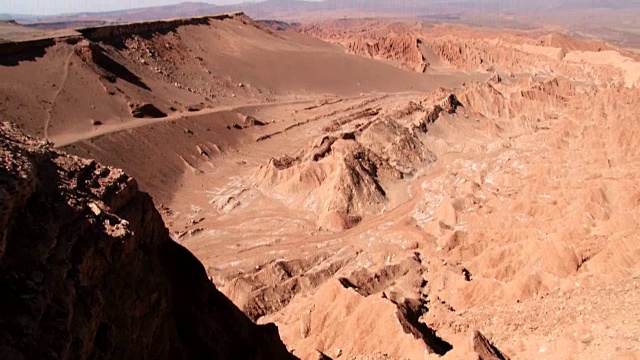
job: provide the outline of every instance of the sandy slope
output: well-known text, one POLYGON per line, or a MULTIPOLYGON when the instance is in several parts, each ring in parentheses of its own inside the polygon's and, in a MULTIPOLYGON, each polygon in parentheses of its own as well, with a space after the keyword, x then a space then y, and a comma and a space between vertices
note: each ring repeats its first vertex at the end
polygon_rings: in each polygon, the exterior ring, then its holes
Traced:
POLYGON ((130 105, 150 103, 169 115, 192 107, 202 108, 225 104, 241 104, 271 100, 274 94, 301 96, 326 93, 353 95, 372 91, 429 90, 440 84, 455 85, 460 80, 449 76, 429 76, 419 77, 383 64, 346 55, 339 48, 295 34, 272 34, 241 16, 225 20, 211 19, 205 24, 178 26, 166 35, 158 34, 148 37, 134 35, 121 40, 82 41, 74 45, 63 42, 45 48, 42 52, 34 50, 18 67, 9 55, 4 61, 9 65, 0 67, 1 84, 0 95, 4 104, 11 104, 0 109, 2 116, 15 119, 30 133, 52 137, 73 132, 92 132, 92 119, 108 125, 124 123, 130 119, 130 105))

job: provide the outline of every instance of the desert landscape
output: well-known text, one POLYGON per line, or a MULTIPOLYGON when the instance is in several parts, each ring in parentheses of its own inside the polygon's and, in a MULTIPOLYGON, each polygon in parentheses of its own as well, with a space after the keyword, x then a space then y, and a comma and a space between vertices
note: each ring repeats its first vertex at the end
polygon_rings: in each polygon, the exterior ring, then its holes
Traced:
POLYGON ((195 3, 114 14, 28 18, 0 22, 0 289, 0 359, 484 359, 640 359, 640 181, 636 174, 639 164, 640 51, 634 48, 637 30, 625 24, 640 7, 613 1, 604 9, 565 0, 543 24, 526 13, 551 11, 543 8, 507 9, 494 4, 481 11, 408 2, 391 14, 384 6, 354 8, 329 1, 313 3, 272 1, 221 7, 195 3), (566 25, 559 20, 563 12, 577 14, 566 25), (491 18, 511 19, 490 27, 491 18), (586 26, 593 13, 602 17, 586 26))

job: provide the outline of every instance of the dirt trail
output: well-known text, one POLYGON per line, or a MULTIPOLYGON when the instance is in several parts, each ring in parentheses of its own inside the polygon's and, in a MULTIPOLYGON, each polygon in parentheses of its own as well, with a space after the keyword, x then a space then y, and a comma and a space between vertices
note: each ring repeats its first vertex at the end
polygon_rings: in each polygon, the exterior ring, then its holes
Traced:
POLYGON ((48 135, 52 114, 54 108, 58 98, 64 89, 66 83, 69 76, 71 61, 75 52, 72 48, 67 58, 64 65, 62 78, 58 87, 54 95, 53 99, 50 103, 50 106, 47 112, 44 124, 44 138, 48 140, 50 135, 48 135))
MULTIPOLYGON (((170 121, 229 111, 237 111, 243 109, 253 109, 316 103, 323 97, 314 96, 307 99, 295 100, 282 100, 219 106, 211 108, 207 108, 197 111, 180 111, 172 113, 163 118, 143 118, 143 119, 132 117, 123 119, 124 122, 117 124, 108 124, 102 125, 93 131, 78 134, 76 133, 68 133, 50 138, 56 148, 61 148, 78 142, 90 140, 98 137, 149 125, 170 121)), ((412 91, 404 91, 385 94, 375 94, 376 100, 390 96, 400 97, 421 94, 420 92, 412 91)), ((374 95, 366 94, 350 97, 341 97, 341 102, 350 100, 367 99, 374 95)), ((292 127, 300 126, 302 124, 293 124, 292 127)), ((328 118, 325 113, 321 118, 328 118)), ((266 136, 269 137, 273 136, 273 134, 266 136)))
POLYGON ((90 140, 102 136, 112 134, 153 124, 210 114, 219 113, 229 111, 236 111, 244 108, 265 107, 286 105, 309 104, 316 100, 283 100, 281 101, 275 101, 255 103, 250 103, 239 105, 227 105, 203 109, 199 111, 181 111, 173 113, 163 118, 141 119, 133 117, 126 119, 124 123, 109 125, 104 125, 92 132, 79 134, 65 134, 49 139, 54 143, 56 148, 64 147, 78 142, 90 140))

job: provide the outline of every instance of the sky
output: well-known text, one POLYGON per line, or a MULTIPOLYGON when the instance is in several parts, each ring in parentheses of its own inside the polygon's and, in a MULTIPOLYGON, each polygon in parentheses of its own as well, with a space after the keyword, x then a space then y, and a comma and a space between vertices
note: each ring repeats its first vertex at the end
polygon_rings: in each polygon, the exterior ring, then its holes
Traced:
MULTIPOLYGON (((87 0, 0 0, 0 13, 39 15, 49 15, 71 13, 105 11, 118 10, 132 8, 137 8, 175 4, 187 1, 185 0, 87 0)), ((205 2, 215 3, 219 5, 226 5, 247 1, 239 0, 209 0, 205 2)))

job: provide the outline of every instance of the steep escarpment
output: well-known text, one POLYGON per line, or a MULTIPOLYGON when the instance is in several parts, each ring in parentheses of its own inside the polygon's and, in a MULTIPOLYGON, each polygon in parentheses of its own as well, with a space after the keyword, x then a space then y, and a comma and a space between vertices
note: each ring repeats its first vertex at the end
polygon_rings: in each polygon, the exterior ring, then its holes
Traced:
POLYGON ((149 195, 138 190, 136 181, 118 170, 52 150, 50 144, 26 137, 10 124, 4 122, 0 127, 1 166, 0 175, 0 286, 3 290, 0 295, 0 359, 179 359, 210 358, 293 359, 280 340, 275 325, 257 326, 215 288, 209 280, 203 267, 194 256, 171 239, 149 195))
POLYGON ((397 63, 400 68, 417 72, 424 72, 430 64, 420 50, 422 41, 415 33, 404 24, 399 23, 383 24, 376 21, 374 27, 366 21, 343 22, 327 23, 309 25, 298 29, 302 33, 322 39, 326 41, 342 45, 349 53, 370 58, 391 61, 397 63))
POLYGON ((128 36, 136 34, 153 33, 158 33, 175 31, 177 27, 188 25, 198 25, 207 24, 211 20, 220 20, 229 19, 238 16, 242 16, 242 13, 234 13, 230 14, 224 14, 213 16, 197 17, 160 21, 142 22, 127 24, 123 24, 107 26, 91 27, 77 30, 87 38, 93 41, 110 40, 115 37, 128 36))
POLYGON ((419 49, 419 45, 421 44, 421 40, 411 36, 405 35, 404 36, 388 37, 381 37, 369 39, 365 38, 360 38, 352 40, 347 44, 347 50, 351 53, 362 56, 382 59, 399 61, 401 67, 407 69, 418 72, 424 72, 429 64, 426 61, 419 49))
POLYGON ((42 39, 19 42, 7 41, 0 43, 0 53, 3 57, 2 65, 17 65, 18 61, 26 59, 26 54, 34 51, 40 53, 40 56, 44 55, 44 50, 48 47, 56 44, 56 40, 52 38, 42 39))
POLYGON ((541 37, 537 32, 535 37, 525 32, 470 28, 466 26, 446 24, 429 24, 418 22, 401 22, 369 19, 365 20, 344 20, 328 21, 299 28, 300 32, 343 46, 351 53, 362 56, 398 62, 406 69, 421 71, 428 69, 447 72, 458 70, 480 73, 529 74, 553 77, 558 75, 578 81, 612 85, 623 84, 628 87, 637 86, 640 72, 637 62, 637 54, 626 49, 618 48, 599 40, 571 38, 561 33, 546 30, 541 37))
MULTIPOLYGON (((75 43, 83 39, 87 39, 93 41, 99 41, 112 40, 119 37, 143 34, 164 33, 175 31, 181 26, 194 25, 206 25, 213 20, 219 20, 232 19, 236 17, 241 17, 246 18, 243 13, 230 13, 208 16, 184 18, 179 19, 155 21, 141 22, 103 26, 95 26, 79 28, 84 23, 80 22, 75 22, 76 30, 71 29, 61 32, 62 36, 48 35, 42 35, 38 32, 33 40, 19 41, 8 40, 0 43, 0 53, 4 56, 18 56, 36 52, 44 53, 48 47, 52 46, 59 42, 64 42, 75 43)), ((67 24, 62 23, 58 24, 47 24, 49 29, 58 27, 65 28, 67 24)), ((103 23, 99 21, 87 21, 87 23, 103 23)), ((37 28, 37 25, 32 25, 31 28, 37 28)))

